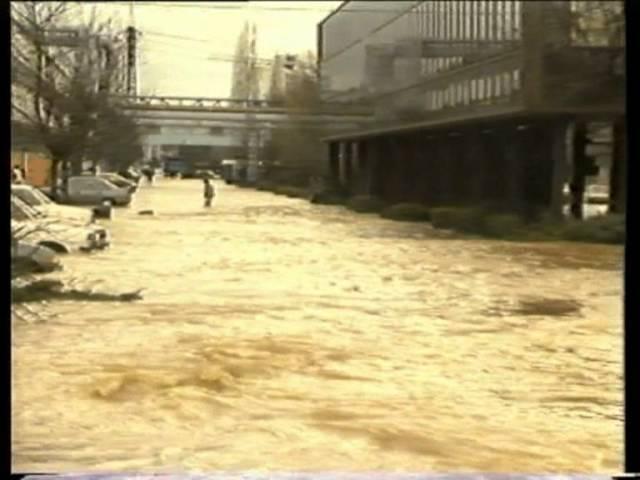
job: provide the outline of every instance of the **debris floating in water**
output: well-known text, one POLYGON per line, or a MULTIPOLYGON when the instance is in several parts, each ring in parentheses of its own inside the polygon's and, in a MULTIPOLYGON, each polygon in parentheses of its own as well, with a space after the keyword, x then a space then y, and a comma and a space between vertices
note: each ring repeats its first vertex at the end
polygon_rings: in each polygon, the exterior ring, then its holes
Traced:
POLYGON ((139 289, 135 291, 116 294, 112 293, 96 292, 90 289, 65 288, 65 285, 59 280, 38 280, 25 285, 12 287, 12 303, 42 302, 46 300, 66 300, 89 301, 115 301, 130 302, 143 299, 142 293, 143 289, 139 289))

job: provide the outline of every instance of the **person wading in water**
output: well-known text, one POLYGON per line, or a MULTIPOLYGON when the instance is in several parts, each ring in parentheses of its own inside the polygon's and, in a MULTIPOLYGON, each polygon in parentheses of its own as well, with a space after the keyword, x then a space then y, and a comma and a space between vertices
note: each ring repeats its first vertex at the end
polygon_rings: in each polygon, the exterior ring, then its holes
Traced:
POLYGON ((214 187, 208 178, 204 178, 204 196, 205 202, 204 206, 209 209, 212 205, 212 202, 215 196, 215 191, 214 187))

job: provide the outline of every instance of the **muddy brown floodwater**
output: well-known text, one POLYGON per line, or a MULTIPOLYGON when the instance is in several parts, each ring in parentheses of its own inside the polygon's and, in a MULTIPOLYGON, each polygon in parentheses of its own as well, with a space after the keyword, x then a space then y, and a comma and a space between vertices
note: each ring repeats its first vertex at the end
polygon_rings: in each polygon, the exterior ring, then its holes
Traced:
POLYGON ((36 324, 13 324, 13 467, 15 471, 328 470, 614 472, 622 469, 622 248, 581 244, 521 244, 450 237, 425 225, 399 223, 266 193, 220 185, 218 202, 209 212, 202 209, 202 185, 196 181, 164 180, 153 187, 143 187, 131 209, 118 211, 111 225, 115 245, 108 252, 67 258, 64 276, 100 280, 99 290, 124 291, 145 287, 145 299, 138 303, 51 303, 45 306, 50 319, 36 324), (144 208, 155 208, 157 216, 136 215, 144 208))

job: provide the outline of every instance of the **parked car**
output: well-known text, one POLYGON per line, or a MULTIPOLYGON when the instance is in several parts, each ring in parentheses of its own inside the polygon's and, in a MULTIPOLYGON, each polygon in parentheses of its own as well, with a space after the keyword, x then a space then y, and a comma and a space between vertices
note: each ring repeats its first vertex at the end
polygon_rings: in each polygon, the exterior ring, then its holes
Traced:
POLYGON ((91 225, 81 225, 77 223, 65 221, 58 218, 51 218, 34 209, 14 195, 11 195, 11 229, 18 238, 22 237, 30 242, 47 247, 58 253, 68 253, 74 251, 88 251, 106 248, 110 243, 110 237, 108 231, 102 227, 91 225))
POLYGON ((598 185, 595 184, 587 186, 585 193, 585 202, 589 204, 598 205, 608 205, 609 201, 609 188, 604 185, 598 185))
POLYGON ((53 271, 62 270, 62 265, 55 251, 47 247, 20 240, 12 242, 11 251, 11 259, 12 263, 20 263, 31 272, 38 273, 48 273, 53 271))
POLYGON ((188 168, 187 164, 182 159, 175 157, 170 157, 165 160, 164 167, 164 175, 171 178, 179 176, 184 176, 185 172, 187 172, 188 168))
MULTIPOLYGON (((106 179, 95 176, 76 176, 68 178, 68 188, 66 193, 63 188, 59 187, 59 201, 66 204, 97 206, 106 203, 119 206, 127 206, 132 202, 134 195, 129 189, 118 187, 106 179)), ((45 194, 49 193, 51 189, 43 190, 45 194)))
POLYGON ((119 175, 115 173, 106 172, 104 173, 99 173, 96 177, 102 178, 110 182, 116 186, 120 188, 127 188, 131 193, 135 193, 138 188, 138 184, 119 175))
POLYGON ((195 178, 202 179, 212 179, 216 178, 214 172, 210 170, 197 170, 195 173, 195 178))
POLYGON ((91 211, 86 208, 74 206, 63 205, 56 203, 39 190, 29 185, 24 184, 22 185, 11 185, 11 193, 16 196, 25 203, 34 209, 48 217, 62 218, 67 220, 85 224, 89 223, 92 217, 91 211))
POLYGON ((238 160, 232 159, 226 159, 221 161, 222 177, 227 184, 231 184, 239 180, 241 175, 241 168, 238 160))

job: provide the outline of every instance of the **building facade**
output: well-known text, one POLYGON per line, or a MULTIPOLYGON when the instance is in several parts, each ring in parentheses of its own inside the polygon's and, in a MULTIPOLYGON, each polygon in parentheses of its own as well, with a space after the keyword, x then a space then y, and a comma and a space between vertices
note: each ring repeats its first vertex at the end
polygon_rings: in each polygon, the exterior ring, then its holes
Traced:
MULTIPOLYGON (((599 2, 495 0, 470 1, 430 0, 422 1, 346 1, 318 25, 318 53, 324 98, 331 101, 368 103, 376 113, 369 127, 326 138, 334 179, 353 192, 377 195, 389 201, 417 201, 433 205, 457 203, 491 203, 518 210, 523 204, 539 209, 561 210, 563 183, 570 183, 578 193, 584 190, 585 177, 594 175, 590 157, 583 152, 590 138, 577 139, 575 131, 588 138, 589 122, 609 122, 617 133, 612 163, 626 163, 620 142, 624 135, 624 19, 622 2, 599 2)), ((623 208, 622 177, 612 175, 612 196, 618 195, 615 208, 623 208)), ((623 172, 624 168, 612 167, 612 171, 623 172)))

